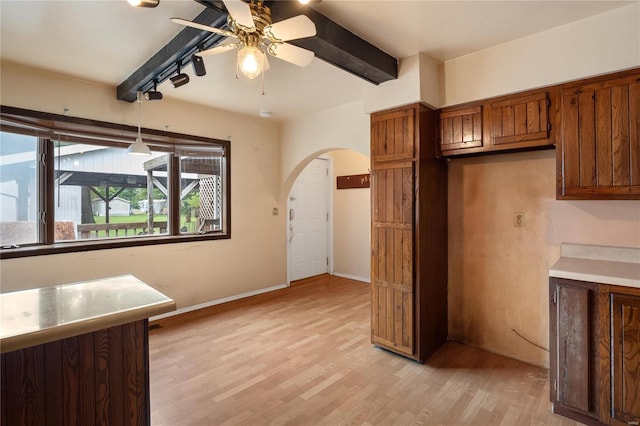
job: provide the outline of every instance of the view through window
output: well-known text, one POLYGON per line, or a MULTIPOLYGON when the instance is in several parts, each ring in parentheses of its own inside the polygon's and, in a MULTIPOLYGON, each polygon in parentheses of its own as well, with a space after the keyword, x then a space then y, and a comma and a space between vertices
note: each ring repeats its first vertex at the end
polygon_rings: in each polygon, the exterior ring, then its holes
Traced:
POLYGON ((110 135, 107 128, 104 140, 96 136, 95 127, 85 134, 74 128, 73 134, 58 130, 47 133, 33 124, 14 126, 13 118, 8 120, 3 106, 3 127, 0 133, 0 230, 2 254, 27 246, 38 248, 49 246, 49 250, 81 243, 80 249, 88 249, 87 244, 102 244, 128 240, 132 243, 117 246, 152 244, 158 237, 164 242, 187 241, 209 237, 229 238, 228 161, 229 142, 201 138, 170 134, 148 136, 151 156, 130 155, 127 151, 128 145, 110 135))

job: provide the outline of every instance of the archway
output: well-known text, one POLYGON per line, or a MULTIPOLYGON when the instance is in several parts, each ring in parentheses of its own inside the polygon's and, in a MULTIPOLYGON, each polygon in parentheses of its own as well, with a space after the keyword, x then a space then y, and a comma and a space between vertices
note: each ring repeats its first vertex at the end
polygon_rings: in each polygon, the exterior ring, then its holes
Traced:
MULTIPOLYGON (((327 149, 308 156, 295 167, 290 175, 285 181, 281 196, 287 198, 283 201, 287 206, 287 274, 287 283, 299 278, 299 274, 292 272, 292 264, 294 256, 293 250, 299 250, 300 244, 294 244, 295 232, 295 212, 290 211, 291 203, 290 196, 297 180, 306 168, 317 158, 321 158, 328 162, 328 187, 321 190, 327 192, 329 197, 327 252, 327 273, 366 282, 370 282, 370 192, 368 188, 336 189, 336 180, 338 176, 360 175, 369 173, 370 161, 368 157, 359 152, 348 149, 327 149)), ((312 197, 321 197, 326 194, 308 194, 312 197)))

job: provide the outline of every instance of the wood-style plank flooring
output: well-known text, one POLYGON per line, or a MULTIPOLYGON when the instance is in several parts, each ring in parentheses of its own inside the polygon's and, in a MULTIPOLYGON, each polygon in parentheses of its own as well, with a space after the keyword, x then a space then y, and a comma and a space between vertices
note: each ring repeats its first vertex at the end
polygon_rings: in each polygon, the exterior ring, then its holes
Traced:
POLYGON ((159 321, 161 327, 150 332, 151 420, 153 425, 524 425, 573 425, 577 423, 551 413, 547 371, 527 364, 452 342, 446 344, 423 365, 370 345, 370 296, 368 284, 336 277, 324 276, 290 288, 159 321))

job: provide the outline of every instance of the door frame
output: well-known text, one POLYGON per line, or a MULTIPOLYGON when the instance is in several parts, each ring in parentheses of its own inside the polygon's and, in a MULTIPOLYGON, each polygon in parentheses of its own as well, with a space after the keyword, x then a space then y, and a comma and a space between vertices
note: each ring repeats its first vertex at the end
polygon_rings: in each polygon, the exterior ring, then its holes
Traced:
POLYGON ((289 229, 289 219, 290 199, 291 191, 295 185, 295 183, 306 166, 316 159, 321 159, 327 161, 328 172, 329 176, 328 183, 326 188, 328 199, 329 219, 327 223, 327 241, 328 273, 333 276, 334 268, 333 231, 334 225, 333 214, 334 210, 333 177, 333 163, 332 159, 329 155, 323 154, 311 159, 302 169, 292 184, 286 199, 286 225, 285 229, 286 247, 286 284, 288 288, 291 283, 291 256, 289 238, 290 238, 289 229))

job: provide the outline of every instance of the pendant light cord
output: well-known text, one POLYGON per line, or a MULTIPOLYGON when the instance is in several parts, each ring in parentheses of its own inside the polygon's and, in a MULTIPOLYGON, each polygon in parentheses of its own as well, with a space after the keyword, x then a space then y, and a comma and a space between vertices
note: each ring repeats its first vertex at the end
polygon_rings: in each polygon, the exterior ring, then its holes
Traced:
POLYGON ((138 138, 142 139, 141 138, 141 108, 140 93, 138 90, 137 94, 138 112, 138 138))

